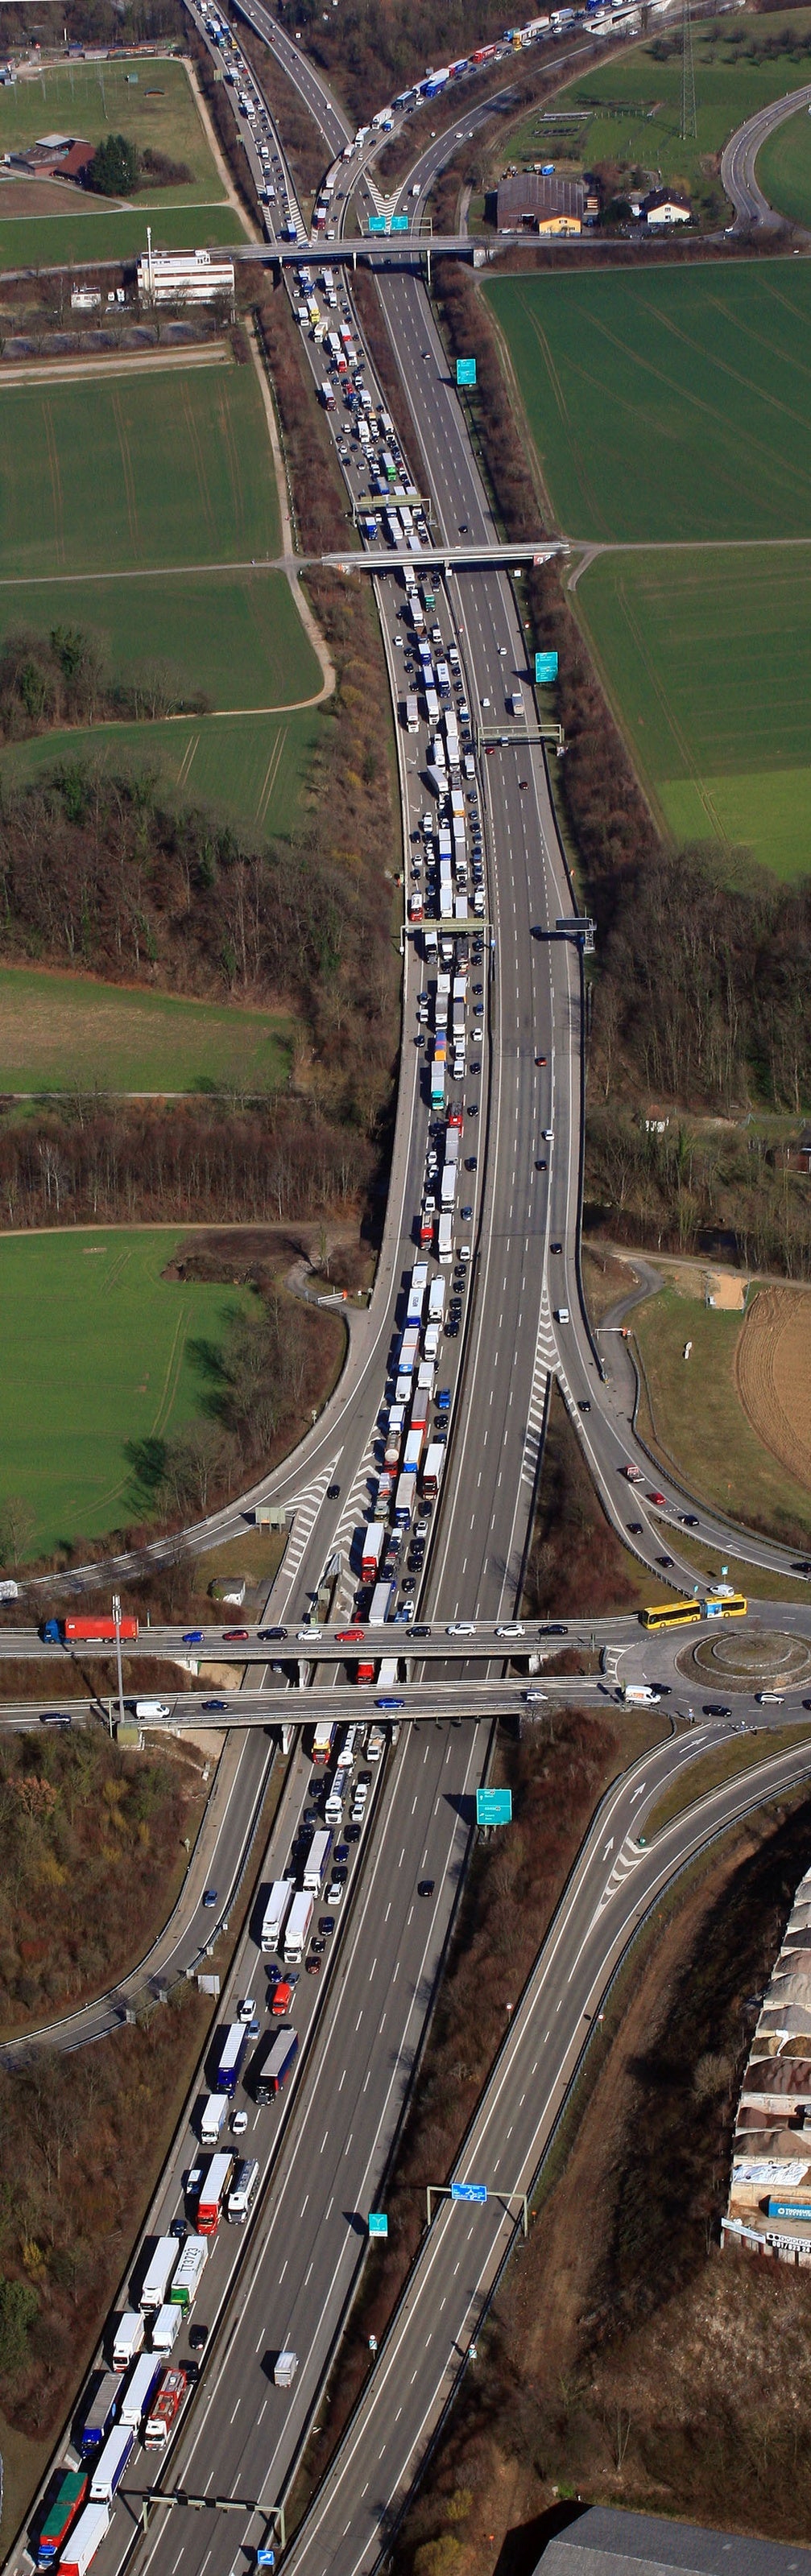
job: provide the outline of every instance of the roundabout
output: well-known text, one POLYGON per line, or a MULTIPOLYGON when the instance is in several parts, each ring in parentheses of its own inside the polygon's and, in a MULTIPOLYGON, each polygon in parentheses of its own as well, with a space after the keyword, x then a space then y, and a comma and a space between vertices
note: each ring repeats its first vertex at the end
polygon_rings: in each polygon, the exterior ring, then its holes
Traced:
POLYGON ((742 1629, 735 1631, 721 1622, 711 1635, 705 1634, 677 1657, 678 1669, 687 1680, 697 1677, 726 1691, 750 1695, 757 1689, 796 1691, 811 1683, 811 1642, 798 1635, 762 1626, 750 1619, 742 1629))

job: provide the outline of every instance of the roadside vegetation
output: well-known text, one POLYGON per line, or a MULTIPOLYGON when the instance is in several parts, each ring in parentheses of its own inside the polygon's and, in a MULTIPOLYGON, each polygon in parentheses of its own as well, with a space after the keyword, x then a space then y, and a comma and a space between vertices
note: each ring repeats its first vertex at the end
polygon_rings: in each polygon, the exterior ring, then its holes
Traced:
POLYGON ((659 1597, 661 1587, 623 1547, 600 1507, 593 1480, 557 1385, 553 1386, 537 1504, 524 1581, 524 1609, 531 1619, 583 1614, 584 1603, 593 1616, 634 1608, 659 1597))
POLYGON ((194 1838, 201 1807, 201 1756, 178 1742, 147 1754, 122 1750, 99 1729, 83 1727, 71 1732, 42 1728, 30 1735, 5 1733, 0 1744, 0 2025, 4 2036, 64 2012, 113 1981, 144 1950, 169 1911, 186 1865, 184 1842, 194 1838))
POLYGON ((223 1001, 214 1003, 108 983, 90 976, 37 968, 0 966, 0 1005, 3 1027, 3 1083, 5 1094, 62 1095, 66 1105, 104 1093, 220 1095, 235 1101, 266 1098, 288 1082, 300 1024, 290 1014, 223 1001))
POLYGON ((497 2560, 529 2576, 556 2505, 575 2498, 723 2525, 796 2542, 811 2537, 811 2475, 797 2429, 810 2398, 811 2285, 805 2273, 721 2255, 718 2246, 738 2089, 752 2030, 752 2004, 770 1971, 798 1880, 811 1861, 809 1805, 784 1802, 749 1819, 661 1908, 619 1981, 542 2183, 529 2244, 514 2255, 444 2436, 395 2546, 397 2576, 485 2576, 497 2560))
POLYGON ((640 1425, 644 1436, 683 1477, 687 1488, 724 1512, 786 1545, 805 1550, 811 1542, 811 1498, 800 1480, 792 1478, 758 1438, 741 1404, 735 1373, 735 1360, 743 1325, 742 1314, 720 1312, 705 1305, 700 1293, 680 1294, 678 1285, 668 1283, 647 1303, 636 1308, 630 1323, 642 1363, 643 1383, 640 1425), (689 1359, 683 1358, 686 1341, 691 1343, 689 1359))

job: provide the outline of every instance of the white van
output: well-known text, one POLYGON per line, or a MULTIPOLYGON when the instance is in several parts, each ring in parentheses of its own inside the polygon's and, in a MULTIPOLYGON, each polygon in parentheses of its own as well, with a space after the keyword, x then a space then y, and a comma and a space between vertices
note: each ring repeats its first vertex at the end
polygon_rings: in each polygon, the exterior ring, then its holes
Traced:
POLYGON ((133 1705, 135 1718, 142 1721, 168 1720, 171 1714, 170 1705, 158 1699, 145 1699, 136 1699, 133 1705))

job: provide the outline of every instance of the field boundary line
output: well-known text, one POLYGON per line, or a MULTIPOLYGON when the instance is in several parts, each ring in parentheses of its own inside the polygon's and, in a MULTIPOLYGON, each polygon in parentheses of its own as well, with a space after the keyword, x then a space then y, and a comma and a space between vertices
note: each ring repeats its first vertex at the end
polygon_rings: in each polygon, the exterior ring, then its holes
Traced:
POLYGON ((256 322, 253 317, 247 335, 266 418, 277 492, 282 549, 287 561, 285 569, 297 611, 316 656, 322 675, 322 686, 316 697, 304 703, 315 705, 323 702, 334 694, 337 684, 337 673, 312 607, 302 590, 298 572, 293 570, 291 559, 296 554, 284 462, 272 390, 264 362, 256 322))
POLYGON ((10 390, 17 386, 59 386, 103 377, 120 378, 159 367, 177 371, 178 367, 231 366, 233 361, 226 343, 219 339, 203 344, 194 344, 182 349, 156 346, 150 350, 140 348, 127 352, 87 353, 30 362, 0 361, 0 389, 10 390))
POLYGON ((184 53, 180 58, 185 69, 200 122, 207 140, 216 171, 220 177, 226 199, 236 213, 247 239, 255 242, 262 238, 257 226, 253 224, 241 202, 214 127, 197 75, 196 67, 184 53))

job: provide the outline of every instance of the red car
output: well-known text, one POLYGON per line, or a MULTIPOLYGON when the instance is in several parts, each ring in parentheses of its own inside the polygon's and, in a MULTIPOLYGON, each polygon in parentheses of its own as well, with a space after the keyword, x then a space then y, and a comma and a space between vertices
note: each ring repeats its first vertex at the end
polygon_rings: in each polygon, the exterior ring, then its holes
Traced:
POLYGON ((666 1498, 663 1493, 657 1491, 653 1491, 648 1494, 647 1500, 652 1504, 660 1507, 665 1505, 666 1498))
POLYGON ((227 1643, 248 1641, 249 1633, 248 1629, 240 1628, 222 1632, 222 1641, 227 1643))
POLYGON ((336 1642, 343 1644, 356 1644, 364 1642, 364 1630, 360 1627, 354 1627, 337 1633, 336 1642))

